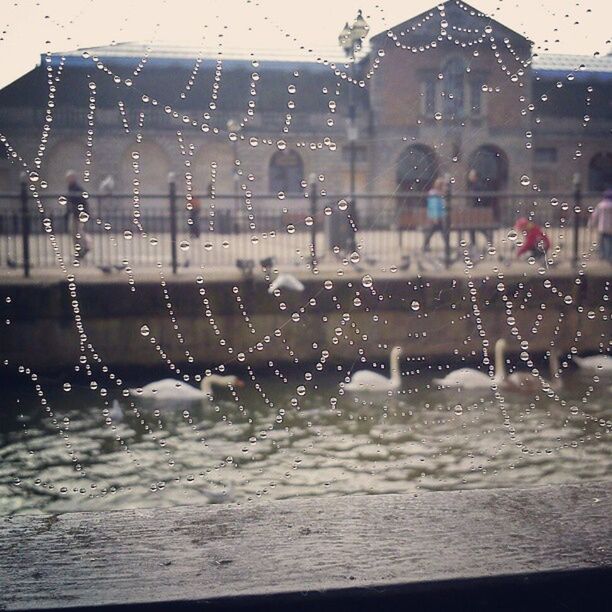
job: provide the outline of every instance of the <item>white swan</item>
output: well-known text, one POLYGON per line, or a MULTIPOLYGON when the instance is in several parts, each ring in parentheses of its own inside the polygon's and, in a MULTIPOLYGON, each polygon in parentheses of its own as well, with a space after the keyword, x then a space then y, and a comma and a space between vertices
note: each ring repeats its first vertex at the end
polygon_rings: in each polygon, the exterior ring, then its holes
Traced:
POLYGON ((579 368, 583 370, 599 372, 612 372, 612 357, 608 355, 592 355, 594 356, 580 357, 574 357, 574 361, 579 368))
POLYGON ((451 372, 442 378, 434 378, 432 382, 441 387, 460 387, 464 389, 475 389, 488 388, 495 384, 498 384, 505 379, 504 352, 507 342, 503 339, 499 339, 495 345, 495 376, 493 377, 478 370, 471 368, 462 368, 451 372))
POLYGON ((122 422, 124 415, 121 406, 118 400, 114 399, 109 410, 109 415, 113 422, 122 422))
POLYGON ((284 289, 301 292, 305 289, 304 285, 294 276, 290 274, 283 273, 278 276, 271 284, 268 290, 269 293, 273 293, 277 289, 284 289))
POLYGON ((395 390, 401 386, 401 377, 399 365, 399 359, 402 352, 401 348, 396 346, 391 350, 390 357, 390 369, 391 377, 389 378, 378 373, 368 370, 362 370, 354 373, 350 381, 344 385, 344 389, 351 392, 364 391, 373 392, 395 390))
POLYGON ((521 393, 531 393, 548 389, 557 390, 561 390, 563 384, 559 372, 559 364, 558 353, 555 349, 551 349, 549 357, 550 380, 543 379, 526 372, 515 372, 503 378, 500 383, 501 388, 505 391, 509 391, 521 393))
POLYGON ((175 379, 164 379, 150 383, 141 388, 131 389, 129 391, 131 395, 143 398, 162 400, 177 400, 182 399, 186 400, 212 397, 212 386, 229 387, 238 387, 243 386, 242 381, 235 376, 223 376, 212 374, 203 378, 199 389, 175 379))

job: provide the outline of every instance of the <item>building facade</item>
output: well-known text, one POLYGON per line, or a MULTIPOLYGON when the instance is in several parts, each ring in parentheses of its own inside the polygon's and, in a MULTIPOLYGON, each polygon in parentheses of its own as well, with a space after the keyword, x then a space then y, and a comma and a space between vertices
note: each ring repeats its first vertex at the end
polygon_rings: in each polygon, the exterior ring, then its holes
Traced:
MULTIPOLYGON (((4 148, 0 161, 0 192, 16 192, 23 169, 38 173, 47 194, 60 194, 65 189, 64 176, 69 168, 81 173, 86 190, 96 193, 105 179, 115 192, 139 200, 141 207, 155 206, 156 199, 141 197, 167 193, 169 173, 175 173, 181 192, 239 197, 267 196, 285 206, 302 199, 312 178, 324 193, 347 196, 350 180, 349 153, 354 146, 356 193, 403 194, 428 190, 436 176, 449 176, 455 191, 571 191, 574 174, 580 174, 585 189, 599 192, 612 184, 612 57, 534 56, 530 41, 460 0, 450 0, 373 37, 354 65, 338 62, 207 58, 187 49, 124 44, 41 57, 41 65, 0 91, 0 131, 4 148), (347 138, 346 118, 352 103, 356 110, 357 130, 350 142, 347 138)), ((359 200, 360 208, 397 205, 398 199, 359 200)), ((419 205, 419 199, 398 198, 406 206, 419 205)))

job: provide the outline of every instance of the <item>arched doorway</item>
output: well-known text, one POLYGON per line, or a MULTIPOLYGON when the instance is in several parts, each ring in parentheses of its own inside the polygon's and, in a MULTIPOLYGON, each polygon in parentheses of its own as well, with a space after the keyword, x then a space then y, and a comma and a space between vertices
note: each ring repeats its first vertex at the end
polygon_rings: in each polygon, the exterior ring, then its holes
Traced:
POLYGON ((493 145, 486 145, 480 147, 473 152, 469 160, 469 169, 466 179, 468 191, 475 194, 473 205, 489 207, 493 209, 495 219, 499 219, 499 202, 497 197, 490 193, 504 190, 507 186, 508 174, 508 164, 507 157, 503 151, 493 145), (485 194, 479 197, 478 193, 485 194))
POLYGON ((607 189, 612 188, 612 152, 597 153, 589 162, 588 190, 592 192, 597 192, 601 193, 607 189))
POLYGON ((269 188, 271 193, 285 192, 286 193, 298 193, 303 191, 302 182, 304 178, 303 162, 299 154, 295 151, 286 149, 287 150, 277 152, 272 156, 269 166, 269 188))
MULTIPOLYGON (((119 187, 122 192, 128 194, 132 193, 134 189, 134 180, 138 179, 139 183, 138 188, 141 195, 155 195, 160 197, 142 199, 140 203, 141 212, 157 210, 166 210, 168 203, 168 177, 170 169, 170 162, 168 156, 160 145, 153 140, 144 140, 140 143, 135 143, 126 149, 122 156, 120 164, 120 183, 119 187)), ((131 201, 119 203, 129 210, 132 205, 131 201)))
MULTIPOLYGON (((429 190, 438 174, 439 169, 439 165, 437 156, 433 150, 427 146, 418 144, 407 147, 400 155, 398 159, 396 172, 397 190, 404 193, 409 191, 424 192, 429 190)), ((422 203, 422 199, 404 197, 399 200, 405 206, 418 205, 422 203)))
MULTIPOLYGON (((48 183, 47 193, 54 194, 64 194, 67 188, 66 179, 66 172, 73 169, 79 176, 79 183, 89 191, 95 191, 95 183, 86 185, 83 180, 83 169, 85 168, 86 152, 86 148, 82 143, 72 140, 62 140, 53 146, 44 159, 42 170, 42 175, 48 183)), ((51 206, 52 209, 59 205, 55 202, 46 201, 44 206, 51 206)))

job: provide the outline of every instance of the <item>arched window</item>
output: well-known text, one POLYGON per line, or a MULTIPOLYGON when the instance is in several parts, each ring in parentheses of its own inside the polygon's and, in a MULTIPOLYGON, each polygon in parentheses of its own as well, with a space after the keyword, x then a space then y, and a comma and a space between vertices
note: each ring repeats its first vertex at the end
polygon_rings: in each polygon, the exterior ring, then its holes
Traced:
MULTIPOLYGON (((133 193, 134 187, 134 180, 138 179, 138 187, 139 193, 160 196, 153 198, 148 198, 140 203, 141 211, 165 210, 167 205, 168 175, 171 167, 169 157, 160 144, 154 138, 138 143, 134 143, 127 147, 122 156, 120 164, 118 191, 129 194, 133 193), (138 152, 137 159, 133 155, 134 151, 138 152)), ((113 200, 108 205, 120 205, 132 208, 129 200, 125 201, 113 200)))
POLYGON ((470 158, 468 177, 467 178, 469 191, 498 191, 504 189, 507 183, 508 171, 508 164, 506 154, 496 147, 489 145, 485 145, 480 147, 473 152, 470 158))
MULTIPOLYGON (((438 173, 438 159, 434 151, 430 148, 424 145, 410 145, 403 151, 398 159, 397 166, 397 189, 401 192, 415 191, 422 192, 429 190, 438 173)), ((406 199, 405 204, 407 205, 414 204, 418 205, 419 201, 412 199, 406 199)))
POLYGON ((470 157, 468 174, 466 178, 468 191, 475 194, 472 203, 476 206, 491 208, 495 219, 499 219, 501 214, 498 197, 490 193, 503 190, 506 186, 508 177, 508 162, 507 157, 503 151, 491 145, 484 145, 475 150, 470 157))
POLYGON ((607 189, 612 187, 612 152, 597 153, 590 161, 589 166, 588 187, 589 191, 598 192, 602 192, 607 189))
POLYGON ((301 157, 297 152, 291 150, 277 151, 272 157, 270 161, 269 172, 269 185, 271 193, 281 192, 290 193, 295 193, 303 190, 301 183, 304 177, 303 164, 301 157))
POLYGON ((65 175, 68 170, 73 170, 79 174, 79 183, 85 188, 89 187, 90 190, 94 190, 97 185, 97 181, 93 179, 91 183, 92 187, 83 184, 82 173, 85 167, 86 153, 86 147, 80 141, 66 140, 61 140, 52 147, 44 161, 43 170, 44 177, 48 177, 48 192, 55 194, 61 194, 65 192, 66 188, 66 182, 65 175))
POLYGON ((457 56, 446 61, 441 72, 443 76, 442 85, 443 114, 446 120, 464 116, 464 100, 465 96, 464 89, 466 66, 463 60, 457 56))

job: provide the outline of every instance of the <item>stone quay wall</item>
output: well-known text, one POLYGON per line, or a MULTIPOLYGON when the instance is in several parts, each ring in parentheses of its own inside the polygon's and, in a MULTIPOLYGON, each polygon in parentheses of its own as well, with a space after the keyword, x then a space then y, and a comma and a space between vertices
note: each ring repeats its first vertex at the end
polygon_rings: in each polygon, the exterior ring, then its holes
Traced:
POLYGON ((610 337, 609 281, 604 274, 577 277, 567 273, 553 277, 521 276, 466 278, 384 276, 364 285, 361 278, 334 278, 331 290, 322 277, 308 277, 303 293, 285 291, 279 295, 270 294, 264 280, 207 280, 200 284, 193 278, 168 279, 163 287, 158 280, 138 281, 133 292, 126 280, 80 281, 72 288, 68 281, 56 282, 0 280, 0 292, 3 324, 0 328, 0 357, 9 366, 4 373, 20 365, 41 373, 72 372, 84 353, 90 361, 94 351, 101 363, 118 368, 167 368, 168 362, 187 369, 224 364, 236 369, 269 367, 270 360, 288 365, 316 362, 326 350, 325 363, 355 363, 363 353, 369 362, 388 357, 390 346, 400 345, 408 359, 443 363, 482 362, 483 339, 492 345, 500 336, 509 340, 509 353, 518 357, 526 340, 530 354, 542 354, 552 347, 581 354, 609 349, 610 337))

